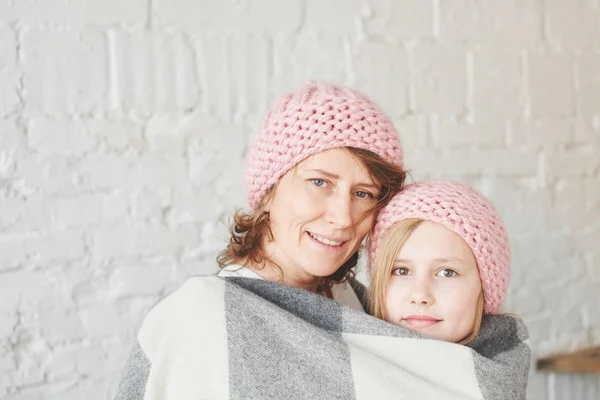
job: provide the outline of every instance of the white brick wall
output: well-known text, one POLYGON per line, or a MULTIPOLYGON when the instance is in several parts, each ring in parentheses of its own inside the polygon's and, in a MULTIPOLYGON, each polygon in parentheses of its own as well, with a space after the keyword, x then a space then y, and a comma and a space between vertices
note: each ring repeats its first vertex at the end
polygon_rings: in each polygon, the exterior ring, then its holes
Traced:
POLYGON ((17 90, 18 86, 17 61, 16 33, 12 30, 5 26, 0 26, 0 114, 0 118, 7 116, 16 110, 19 102, 19 98, 17 90))
POLYGON ((20 51, 20 66, 23 76, 25 117, 46 116, 65 118, 76 116, 86 116, 102 114, 106 111, 108 102, 108 79, 106 35, 102 30, 87 28, 78 29, 70 27, 50 28, 34 26, 19 28, 20 42, 17 46, 20 51))
MULTIPOLYGON (((415 178, 454 178, 472 183, 492 198, 506 221, 514 251, 513 274, 507 309, 522 315, 530 328, 534 357, 600 343, 600 122, 600 7, 597 0, 252 0, 230 1, 150 0, 26 1, 0 0, 0 399, 111 399, 139 322, 157 298, 178 286, 187 276, 215 270, 215 254, 224 244, 223 219, 243 203, 242 162, 266 109, 276 96, 310 78, 330 79, 363 89, 384 106, 401 132, 408 166, 415 178)), ((593 399, 600 393, 596 379, 531 373, 529 399, 593 399)))

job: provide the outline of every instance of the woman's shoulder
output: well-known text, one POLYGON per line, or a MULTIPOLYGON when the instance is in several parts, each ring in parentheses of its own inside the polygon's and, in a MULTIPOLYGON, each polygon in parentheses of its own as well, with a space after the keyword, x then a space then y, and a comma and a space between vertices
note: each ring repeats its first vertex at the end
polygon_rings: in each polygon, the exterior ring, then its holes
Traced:
POLYGON ((262 279, 262 277, 252 270, 244 266, 235 264, 233 265, 229 265, 223 268, 218 272, 217 277, 242 277, 247 278, 262 279))
POLYGON ((187 307, 191 304, 210 298, 223 293, 225 285, 222 279, 214 275, 205 275, 188 277, 179 287, 163 297, 155 304, 151 312, 159 308, 164 308, 169 309, 174 308, 187 307))
POLYGON ((200 331, 206 320, 210 318, 220 318, 224 310, 224 302, 218 300, 224 298, 226 282, 214 274, 209 276, 196 276, 188 278, 182 285, 169 294, 160 299, 146 315, 138 333, 138 340, 152 342, 158 338, 165 337, 177 336, 184 332, 200 331))
POLYGON ((194 302, 211 298, 222 295, 226 284, 222 278, 227 277, 241 277, 262 279, 259 275, 250 269, 240 265, 231 265, 221 269, 216 273, 212 273, 209 275, 200 275, 188 277, 179 287, 159 300, 155 305, 153 309, 161 305, 168 308, 188 306, 190 301, 194 302))
POLYGON ((183 284, 173 291, 157 301, 157 302, 150 311, 147 318, 172 319, 180 317, 185 318, 186 314, 200 312, 206 312, 205 308, 209 307, 215 309, 214 305, 219 302, 217 299, 223 299, 225 294, 226 280, 222 278, 233 277, 237 277, 262 279, 257 273, 250 269, 240 265, 231 265, 222 269, 215 274, 194 276, 187 278, 183 284))

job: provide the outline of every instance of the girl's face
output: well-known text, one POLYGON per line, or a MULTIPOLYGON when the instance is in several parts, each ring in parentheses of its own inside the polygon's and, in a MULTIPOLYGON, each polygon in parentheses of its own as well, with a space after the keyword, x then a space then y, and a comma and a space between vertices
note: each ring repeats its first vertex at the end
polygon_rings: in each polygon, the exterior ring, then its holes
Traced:
POLYGON ((476 260, 470 248, 459 235, 439 224, 425 221, 415 229, 398 253, 388 282, 386 301, 387 317, 388 321, 429 337, 450 342, 459 342, 471 332, 475 323, 478 298, 482 290, 476 260))
POLYGON ((270 226, 274 240, 265 244, 265 249, 270 259, 282 268, 286 280, 304 282, 331 275, 336 271, 356 252, 372 225, 374 216, 372 210, 376 203, 381 187, 372 179, 370 173, 360 160, 344 149, 337 148, 318 153, 300 163, 281 178, 270 201, 266 205, 265 209, 270 213, 270 226))

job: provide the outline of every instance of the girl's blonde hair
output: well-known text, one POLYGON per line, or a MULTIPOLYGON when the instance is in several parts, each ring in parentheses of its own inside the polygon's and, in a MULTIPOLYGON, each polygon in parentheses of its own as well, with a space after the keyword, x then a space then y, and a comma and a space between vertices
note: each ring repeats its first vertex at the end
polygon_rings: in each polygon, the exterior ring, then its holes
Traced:
MULTIPOLYGON (((402 220, 391 226, 383 237, 376 256, 370 281, 369 296, 369 310, 372 315, 378 318, 387 320, 387 309, 386 305, 387 295, 387 289, 397 255, 400 250, 414 231, 424 220, 415 218, 402 220)), ((458 342, 458 344, 466 344, 474 340, 480 330, 483 316, 484 304, 483 290, 481 290, 477 303, 475 323, 471 331, 465 338, 458 342)))

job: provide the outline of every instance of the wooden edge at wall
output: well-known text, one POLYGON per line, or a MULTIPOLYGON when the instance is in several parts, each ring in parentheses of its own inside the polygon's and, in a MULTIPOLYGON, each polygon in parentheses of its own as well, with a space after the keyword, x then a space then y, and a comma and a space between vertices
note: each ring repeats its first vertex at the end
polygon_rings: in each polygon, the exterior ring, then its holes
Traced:
POLYGON ((543 358, 537 360, 537 369, 541 371, 567 373, 600 373, 600 346, 598 346, 571 353, 561 354, 556 355, 543 358))

